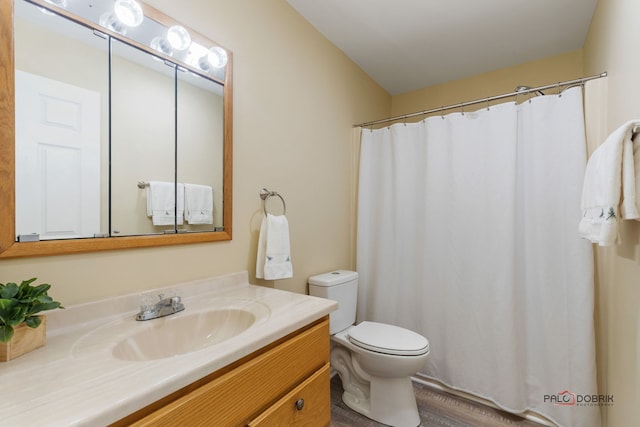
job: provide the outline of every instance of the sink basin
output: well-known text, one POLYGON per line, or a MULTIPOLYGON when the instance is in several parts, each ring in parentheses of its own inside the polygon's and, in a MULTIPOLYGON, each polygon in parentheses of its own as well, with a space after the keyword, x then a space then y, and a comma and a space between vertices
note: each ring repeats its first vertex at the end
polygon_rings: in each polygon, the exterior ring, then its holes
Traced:
POLYGON ((102 326, 80 339, 73 347, 73 353, 77 355, 91 351, 110 351, 112 357, 120 360, 131 361, 155 360, 198 351, 238 336, 255 324, 260 323, 271 315, 269 308, 263 304, 252 300, 231 298, 221 298, 211 301, 199 301, 191 306, 206 307, 195 310, 185 301, 186 309, 180 313, 147 321, 137 321, 131 318, 121 319, 102 326))
POLYGON ((149 321, 149 327, 130 336, 119 342, 113 349, 113 354, 116 358, 126 360, 153 360, 191 352, 216 344, 238 335, 256 322, 256 316, 249 311, 238 309, 218 309, 174 318, 166 317, 149 321))

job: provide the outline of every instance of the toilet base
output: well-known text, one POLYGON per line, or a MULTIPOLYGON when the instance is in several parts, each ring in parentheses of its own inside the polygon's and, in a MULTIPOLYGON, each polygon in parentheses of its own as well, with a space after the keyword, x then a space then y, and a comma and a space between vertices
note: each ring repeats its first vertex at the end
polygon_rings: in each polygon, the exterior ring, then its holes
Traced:
POLYGON ((348 329, 332 336, 331 341, 331 368, 339 374, 344 390, 342 397, 343 402, 351 409, 375 421, 394 427, 415 427, 420 425, 420 419, 411 377, 415 373, 425 364, 429 352, 416 356, 406 356, 392 355, 374 352, 353 345, 348 338, 348 329))
POLYGON ((347 391, 343 393, 342 400, 349 408, 375 421, 394 427, 415 427, 420 425, 420 418, 410 377, 398 378, 392 378, 370 377, 370 394, 369 399, 362 399, 347 391))

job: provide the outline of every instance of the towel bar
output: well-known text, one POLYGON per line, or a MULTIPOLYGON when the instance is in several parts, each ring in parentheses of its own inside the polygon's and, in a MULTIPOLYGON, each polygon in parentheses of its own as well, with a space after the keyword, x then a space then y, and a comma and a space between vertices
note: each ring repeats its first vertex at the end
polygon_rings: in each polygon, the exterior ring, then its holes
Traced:
POLYGON ((278 193, 274 191, 270 191, 265 188, 263 188, 260 192, 260 198, 264 201, 263 206, 264 212, 266 216, 267 214, 266 203, 269 197, 273 196, 277 196, 281 200, 283 207, 283 211, 282 215, 286 215, 286 204, 284 198, 278 193))

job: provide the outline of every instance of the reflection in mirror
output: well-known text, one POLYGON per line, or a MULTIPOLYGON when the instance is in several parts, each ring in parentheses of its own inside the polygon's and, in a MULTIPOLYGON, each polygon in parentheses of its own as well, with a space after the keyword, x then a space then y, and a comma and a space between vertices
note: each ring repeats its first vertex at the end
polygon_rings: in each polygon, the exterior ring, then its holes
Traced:
MULTIPOLYGON (((49 255, 115 249, 230 240, 232 231, 231 216, 232 202, 232 53, 153 8, 140 2, 143 13, 141 24, 114 20, 114 0, 94 0, 90 2, 35 0, 0 0, 0 160, 0 258, 49 255), (165 114, 149 108, 153 101, 137 107, 144 116, 142 123, 126 121, 126 101, 140 97, 145 86, 126 82, 128 88, 113 89, 114 101, 120 106, 110 108, 109 73, 109 45, 127 45, 155 69, 181 76, 170 85, 174 104, 172 154, 158 156, 152 151, 169 144, 165 131, 146 127, 144 138, 134 136, 152 121, 156 124, 164 121, 165 114), (211 188, 212 208, 199 211, 202 218, 185 219, 181 225, 154 226, 146 210, 146 189, 137 187, 138 181, 149 182, 154 180, 191 184, 211 188), (38 100, 31 89, 47 86, 48 96, 38 100), (182 40, 189 47, 181 50, 172 35, 189 32, 182 40), (50 129, 37 133, 43 121, 50 129), (146 169, 140 167, 146 163, 162 167, 146 169), (123 129, 109 129, 116 121, 123 129), (32 233, 38 233, 39 239, 31 239, 32 233), (151 59, 142 50, 161 60, 151 59), (150 34, 149 27, 161 33, 150 34)), ((127 69, 142 68, 140 63, 114 57, 114 79, 122 81, 127 69)), ((149 84, 144 77, 130 75, 149 84)))
POLYGON ((105 169, 107 129, 108 69, 107 40, 94 34, 91 29, 59 16, 44 12, 40 7, 21 1, 16 3, 15 20, 16 161, 16 235, 30 236, 35 233, 43 240, 50 239, 91 237, 106 231, 107 223, 104 213, 107 206, 106 175, 100 172, 105 169))
POLYGON ((151 216, 147 206, 149 199, 146 189, 140 189, 136 183, 154 181, 175 183, 175 67, 145 52, 114 39, 112 43, 111 82, 111 236, 119 236, 163 233, 167 231, 175 232, 174 189, 169 190, 171 198, 162 213, 156 212, 151 216))
POLYGON ((224 150, 223 141, 223 87, 218 83, 186 71, 179 71, 177 83, 177 170, 178 182, 183 183, 185 187, 185 223, 178 229, 190 232, 199 231, 212 231, 223 228, 223 156, 224 150))

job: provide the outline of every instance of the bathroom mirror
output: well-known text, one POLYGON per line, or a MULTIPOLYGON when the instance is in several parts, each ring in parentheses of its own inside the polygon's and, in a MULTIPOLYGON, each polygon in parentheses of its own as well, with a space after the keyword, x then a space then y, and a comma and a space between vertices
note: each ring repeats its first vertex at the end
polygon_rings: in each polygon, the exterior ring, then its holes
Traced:
POLYGON ((112 190, 110 207, 111 217, 111 235, 116 236, 124 236, 162 233, 175 229, 175 224, 164 226, 155 226, 146 214, 146 187, 139 188, 136 183, 150 181, 175 182, 175 127, 176 102, 175 89, 175 67, 158 60, 148 53, 114 39, 111 45, 111 161, 116 167, 112 168, 110 181, 112 190))
MULTIPOLYGON (((102 0, 77 6, 91 9, 92 16, 80 16, 64 8, 73 3, 59 0, 0 0, 0 89, 3 95, 0 100, 0 257, 19 257, 226 240, 231 240, 232 100, 232 54, 184 26, 191 36, 192 48, 177 52, 151 49, 151 37, 139 30, 129 31, 130 39, 117 34, 120 28, 108 22, 95 23, 101 19, 95 12, 102 0), (175 222, 169 225, 155 226, 147 214, 147 186, 151 180, 211 188, 214 210, 202 221, 202 215, 175 222), (23 123, 24 111, 36 111, 55 127, 40 133, 54 141, 45 141, 46 149, 26 150, 15 142, 34 126, 23 123), (66 222, 80 218, 83 224, 78 233, 47 233, 38 240, 30 242, 29 221, 42 221, 37 215, 40 208, 57 215, 45 220, 52 229, 64 229, 66 222), (36 87, 34 79, 61 86, 39 107, 34 107, 21 88, 36 87), (75 127, 88 131, 90 140, 98 144, 79 143, 83 150, 70 144, 64 129, 75 127), (227 65, 213 67, 202 61, 207 52, 205 46, 217 47, 216 54, 223 53, 227 65), (38 183, 43 184, 49 193, 44 197, 37 191, 20 191, 38 183), (44 173, 34 175, 27 166, 37 158, 44 173), (25 6, 37 11, 37 19, 30 19, 21 15, 25 6), (62 98, 76 89, 81 88, 78 100, 62 98), (54 33, 42 23, 40 15, 57 29, 54 33), (83 198, 73 196, 75 191, 84 193, 83 198), (55 140, 63 141, 61 148, 54 145, 55 140), (29 38, 19 38, 26 32, 29 38), (91 166, 73 168, 79 164, 91 166), (80 104, 82 114, 76 113, 80 104)), ((180 24, 143 3, 144 20, 163 30, 180 24)))

